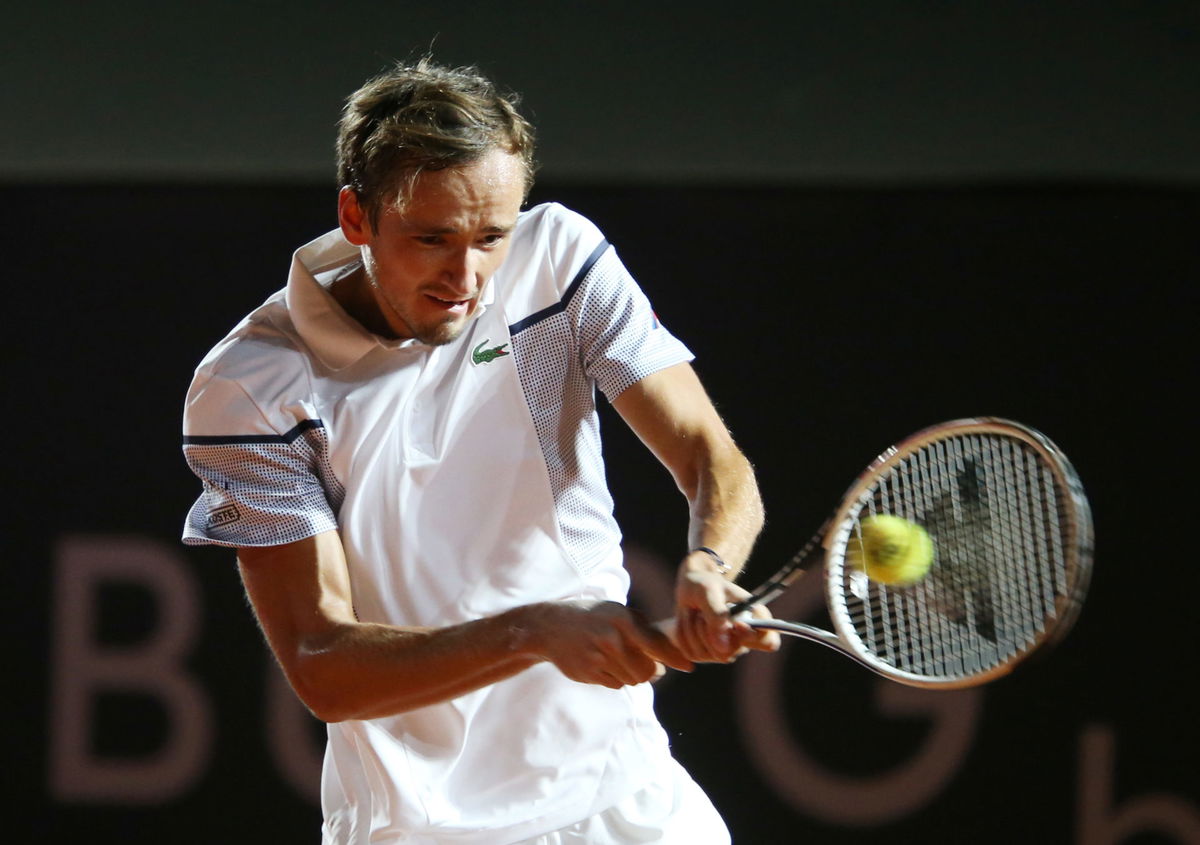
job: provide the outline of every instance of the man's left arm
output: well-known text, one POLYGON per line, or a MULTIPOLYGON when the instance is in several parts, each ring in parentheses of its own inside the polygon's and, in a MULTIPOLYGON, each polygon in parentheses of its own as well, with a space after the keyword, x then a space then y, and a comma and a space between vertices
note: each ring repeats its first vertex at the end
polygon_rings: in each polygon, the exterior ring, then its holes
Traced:
MULTIPOLYGON (((763 525, 764 513, 752 466, 738 448, 690 364, 677 364, 647 376, 618 395, 612 404, 648 448, 666 466, 689 503, 688 554, 681 560, 676 579, 676 614, 672 636, 690 660, 727 662, 748 648, 777 650, 780 638, 773 632, 760 632, 728 615, 728 605, 749 595, 732 581, 740 572, 763 525), (711 549, 729 568, 724 572, 715 557, 699 548, 711 549)), ((767 617, 765 609, 756 607, 754 614, 767 617)))

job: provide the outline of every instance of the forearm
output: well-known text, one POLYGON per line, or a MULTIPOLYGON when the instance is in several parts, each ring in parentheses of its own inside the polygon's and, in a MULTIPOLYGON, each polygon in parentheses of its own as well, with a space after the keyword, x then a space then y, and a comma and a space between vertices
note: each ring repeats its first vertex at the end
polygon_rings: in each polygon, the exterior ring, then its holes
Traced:
POLYGON ((662 670, 661 663, 687 670, 691 664, 669 639, 619 602, 549 601, 522 606, 488 617, 439 628, 405 627, 359 622, 351 599, 350 580, 339 533, 330 531, 274 547, 250 547, 239 550, 239 571, 258 622, 294 690, 318 718, 330 722, 383 717, 446 701, 513 676, 540 661, 549 661, 571 680, 616 688, 649 680, 662 670))
POLYGON ((446 701, 513 676, 540 661, 524 619, 530 609, 520 608, 504 614, 449 627, 434 629, 405 628, 356 622, 338 624, 296 640, 289 657, 281 660, 294 688, 317 717, 329 722, 387 716, 446 701))
POLYGON ((746 622, 729 618, 728 604, 745 599, 749 594, 731 582, 744 565, 763 525, 764 513, 752 467, 733 440, 690 366, 678 365, 648 376, 614 399, 615 408, 672 475, 689 504, 688 551, 680 565, 676 580, 676 616, 669 630, 680 651, 691 660, 729 660, 743 647, 770 647, 770 643, 759 638, 746 622), (714 558, 698 547, 711 548, 729 568, 720 567, 714 558))
POLYGON ((752 468, 729 439, 723 446, 715 451, 701 451, 693 487, 684 489, 690 504, 688 535, 689 552, 682 559, 676 576, 676 615, 672 635, 684 653, 695 660, 724 662, 733 658, 745 648, 772 648, 772 643, 762 642, 748 625, 729 619, 726 609, 731 602, 740 601, 748 595, 733 583, 746 561, 764 522, 763 508, 752 468))
POLYGON ((662 672, 661 662, 686 671, 692 665, 668 637, 623 605, 609 601, 565 601, 530 604, 490 617, 438 629, 403 628, 346 621, 323 626, 287 645, 274 646, 295 689, 313 712, 325 721, 378 718, 446 701, 510 677, 541 661, 550 662, 570 680, 616 688, 649 680, 662 672))
POLYGON ((355 614, 341 539, 337 532, 329 531, 282 546, 240 549, 239 569, 259 625, 295 692, 317 717, 329 722, 389 715, 446 700, 518 673, 538 659, 531 649, 532 639, 524 630, 536 616, 520 608, 504 614, 443 628, 402 627, 360 622, 355 614))
MULTIPOLYGON (((693 550, 703 546, 714 550, 731 569, 727 576, 732 579, 743 567, 764 524, 764 510, 752 466, 731 441, 710 448, 697 466, 694 488, 686 491, 689 501, 688 547, 693 550)), ((702 555, 695 560, 702 565, 712 564, 712 559, 702 555)))
POLYGON ((737 447, 690 366, 683 364, 656 372, 632 386, 614 400, 614 406, 639 437, 671 473, 677 485, 689 502, 688 548, 703 546, 715 549, 735 573, 742 567, 763 525, 763 508, 752 466, 737 447))

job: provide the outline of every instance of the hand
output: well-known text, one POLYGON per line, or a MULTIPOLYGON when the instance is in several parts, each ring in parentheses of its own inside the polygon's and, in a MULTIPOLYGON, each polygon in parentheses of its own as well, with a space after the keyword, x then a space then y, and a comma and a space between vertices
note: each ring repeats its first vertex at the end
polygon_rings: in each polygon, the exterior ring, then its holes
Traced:
MULTIPOLYGON (((673 625, 666 629, 683 654, 697 662, 730 662, 750 650, 776 651, 781 646, 778 632, 755 629, 742 619, 734 619, 729 615, 728 606, 749 597, 748 592, 729 581, 714 568, 707 554, 692 552, 681 564, 676 583, 676 615, 673 625)), ((771 618, 765 607, 754 605, 749 612, 755 618, 771 618)))
POLYGON ((662 631, 648 623, 638 612, 616 602, 561 602, 533 605, 526 608, 531 652, 552 663, 569 678, 578 682, 597 684, 614 689, 655 679, 665 673, 664 664, 682 671, 691 671, 692 663, 662 631))

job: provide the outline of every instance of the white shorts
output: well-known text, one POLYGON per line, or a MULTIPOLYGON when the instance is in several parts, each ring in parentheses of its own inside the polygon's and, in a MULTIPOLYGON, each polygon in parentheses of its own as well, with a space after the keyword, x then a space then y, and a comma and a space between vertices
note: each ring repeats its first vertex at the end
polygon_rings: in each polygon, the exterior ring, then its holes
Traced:
POLYGON ((672 777, 655 782, 605 811, 561 829, 513 845, 681 845, 730 845, 730 835, 723 821, 707 796, 678 763, 671 759, 672 777))

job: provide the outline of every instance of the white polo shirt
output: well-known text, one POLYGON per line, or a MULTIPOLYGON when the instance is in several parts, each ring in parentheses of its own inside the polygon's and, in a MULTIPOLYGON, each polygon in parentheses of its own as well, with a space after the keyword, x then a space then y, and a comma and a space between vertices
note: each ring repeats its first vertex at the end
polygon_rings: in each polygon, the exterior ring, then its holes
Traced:
MULTIPOLYGON (((442 346, 381 340, 348 316, 327 291, 329 283, 359 266, 360 253, 335 230, 296 251, 287 286, 241 322, 200 364, 186 402, 184 454, 205 488, 188 516, 183 541, 240 546, 277 545, 338 528, 345 546, 356 614, 361 621, 436 627, 467 621, 538 601, 590 598, 624 601, 628 587, 601 456, 595 386, 611 398, 652 372, 692 358, 686 348, 659 324, 646 299, 594 224, 561 206, 549 203, 521 213, 507 258, 487 286, 478 310, 458 341, 442 346)), ((322 790, 326 843, 404 842, 503 843, 536 836, 604 810, 656 777, 670 761, 648 684, 616 691, 570 681, 548 663, 457 699, 394 717, 330 724, 322 790)))

